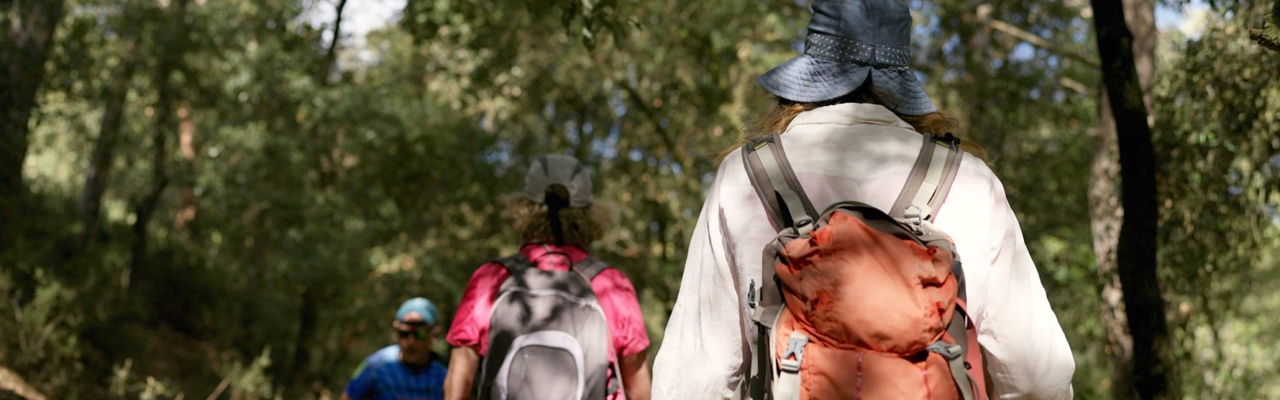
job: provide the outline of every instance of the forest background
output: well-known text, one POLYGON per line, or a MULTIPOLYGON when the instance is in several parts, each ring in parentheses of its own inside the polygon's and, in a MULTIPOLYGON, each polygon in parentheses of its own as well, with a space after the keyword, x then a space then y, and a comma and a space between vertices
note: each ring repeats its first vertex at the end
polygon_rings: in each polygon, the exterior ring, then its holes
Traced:
MULTIPOLYGON (((616 204, 619 224, 594 249, 635 281, 655 354, 680 283, 685 247, 715 168, 715 155, 741 137, 751 114, 769 103, 753 78, 800 51, 809 14, 806 1, 579 0, 390 1, 388 19, 353 37, 349 0, 4 0, 0 160, 0 394, 57 399, 335 399, 362 356, 392 342, 389 323, 395 306, 409 296, 426 295, 449 316, 475 266, 516 249, 512 227, 502 218, 503 197, 517 188, 529 158, 546 152, 571 154, 596 167, 597 198, 616 204)), ((1079 399, 1152 398, 1130 381, 1144 372, 1164 378, 1163 398, 1280 398, 1280 222, 1280 56, 1250 39, 1275 5, 1256 0, 1223 0, 1207 3, 1124 1, 1154 149, 1153 231, 1137 232, 1155 240, 1158 258, 1144 279, 1115 264, 1121 221, 1117 135, 1103 77, 1092 4, 1087 1, 913 0, 913 63, 938 106, 962 121, 961 135, 984 146, 1015 210, 1046 290, 1076 356, 1075 390, 1079 399), (1132 356, 1148 334, 1129 331, 1123 299, 1138 288, 1153 290, 1156 308, 1145 309, 1167 324, 1168 359, 1150 368, 1132 356), (1181 14, 1196 29, 1156 29, 1155 7, 1181 14)))

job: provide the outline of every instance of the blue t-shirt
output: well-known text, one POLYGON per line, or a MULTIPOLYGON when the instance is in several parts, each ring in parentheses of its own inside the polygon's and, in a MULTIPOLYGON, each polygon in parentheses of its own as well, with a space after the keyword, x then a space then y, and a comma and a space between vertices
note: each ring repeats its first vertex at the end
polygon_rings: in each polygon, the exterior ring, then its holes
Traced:
POLYGON ((397 344, 384 348, 367 357, 357 369, 354 376, 345 389, 346 395, 355 400, 442 400, 446 368, 433 354, 430 361, 425 365, 410 365, 400 362, 399 357, 400 348, 397 344))

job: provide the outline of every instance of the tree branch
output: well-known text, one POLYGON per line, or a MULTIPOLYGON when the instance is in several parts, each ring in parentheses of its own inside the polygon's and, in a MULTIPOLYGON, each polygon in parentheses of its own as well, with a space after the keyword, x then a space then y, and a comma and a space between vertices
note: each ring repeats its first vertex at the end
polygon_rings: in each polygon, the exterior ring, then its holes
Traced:
POLYGON ((341 25, 343 21, 343 11, 348 1, 346 0, 340 0, 336 7, 336 14, 332 37, 325 56, 322 62, 320 70, 317 73, 316 79, 322 85, 327 85, 328 81, 328 76, 336 61, 336 53, 339 43, 341 32, 341 25))
POLYGON ((1060 48, 1044 38, 1000 20, 992 19, 987 22, 987 26, 993 29, 997 30, 1038 47, 1068 58, 1083 62, 1094 67, 1102 66, 1098 60, 1086 55, 1060 48))

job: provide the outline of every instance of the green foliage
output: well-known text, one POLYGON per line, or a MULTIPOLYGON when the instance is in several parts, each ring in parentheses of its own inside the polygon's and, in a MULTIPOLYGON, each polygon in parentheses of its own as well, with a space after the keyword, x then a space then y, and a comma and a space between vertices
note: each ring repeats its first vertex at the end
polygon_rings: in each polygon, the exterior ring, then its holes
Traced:
POLYGON ((81 362, 81 347, 76 334, 83 319, 73 307, 77 299, 76 291, 61 284, 55 280, 43 269, 36 269, 34 292, 28 295, 15 286, 10 273, 0 273, 0 293, 8 293, 0 307, 0 315, 8 316, 0 319, 0 362, 12 369, 25 372, 23 377, 34 384, 39 391, 55 396, 65 392, 65 388, 76 384, 83 369, 81 362))
MULTIPOLYGON (((74 0, 52 50, 26 169, 31 218, 15 222, 21 253, 0 254, 0 293, 6 293, 0 319, 0 360, 55 398, 313 398, 334 398, 362 357, 390 342, 389 325, 395 305, 409 296, 426 295, 449 317, 476 265, 515 250, 514 233, 502 216, 504 197, 518 189, 528 159, 546 152, 572 154, 596 168, 597 198, 614 206, 618 222, 594 251, 635 280, 656 351, 679 285, 685 250, 719 151, 732 144, 767 97, 753 78, 794 55, 808 17, 805 5, 792 2, 582 1, 408 2, 398 24, 370 34, 363 49, 340 47, 336 66, 326 64, 326 26, 308 23, 313 2, 74 0), (111 156, 101 227, 90 227, 75 210, 107 105, 122 105, 121 144, 111 156), (137 204, 153 186, 158 129, 168 183, 150 225, 146 253, 133 253, 137 204), (174 126, 162 125, 158 105, 165 84, 172 88, 174 126), (136 74, 118 82, 113 72, 128 62, 137 62, 136 74), (172 76, 155 76, 165 57, 175 64, 172 76), (114 84, 125 88, 123 105, 106 95, 114 84)), ((1246 39, 1240 13, 1162 58, 1155 110, 1162 193, 1161 271, 1175 319, 1189 397, 1277 398, 1276 324, 1267 317, 1280 307, 1270 295, 1280 247, 1277 228, 1278 64, 1246 39)), ((1015 210, 1051 301, 1077 356, 1076 392, 1079 399, 1109 399, 1110 371, 1085 197, 1096 115, 1097 68, 1082 60, 1094 47, 1084 2, 947 2, 915 3, 917 62, 939 107, 961 119, 962 135, 985 146, 1015 210), (988 22, 1004 21, 1053 42, 1053 50, 1034 46, 988 22)))
POLYGON ((1276 309, 1269 293, 1276 288, 1271 283, 1275 270, 1277 207, 1280 203, 1280 122, 1280 61, 1252 43, 1246 36, 1245 19, 1213 21, 1199 39, 1188 41, 1171 62, 1182 67, 1167 71, 1157 91, 1157 146, 1162 149, 1162 243, 1168 243, 1161 252, 1162 278, 1171 284, 1171 303, 1177 306, 1174 320, 1182 329, 1180 337, 1189 395, 1196 397, 1260 397, 1265 392, 1275 393, 1276 355, 1274 326, 1262 311, 1276 309))

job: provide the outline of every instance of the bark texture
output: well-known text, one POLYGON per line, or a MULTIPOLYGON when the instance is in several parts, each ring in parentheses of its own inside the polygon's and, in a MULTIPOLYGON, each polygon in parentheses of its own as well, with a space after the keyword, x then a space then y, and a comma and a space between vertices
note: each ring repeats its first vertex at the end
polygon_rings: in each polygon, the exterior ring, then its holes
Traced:
MULTIPOLYGON (((1108 341, 1106 349, 1115 368, 1111 387, 1115 400, 1128 400, 1138 397, 1128 376, 1132 367, 1133 339, 1128 330, 1124 299, 1116 264, 1116 249, 1124 211, 1120 204, 1119 175, 1119 159, 1115 120, 1105 86, 1099 92, 1099 123, 1095 137, 1095 150, 1091 168, 1091 181, 1089 196, 1093 244, 1100 279, 1102 304, 1101 317, 1108 341)), ((1142 90, 1144 105, 1149 108, 1152 104, 1157 34, 1154 18, 1154 4, 1149 0, 1124 0, 1126 23, 1134 36, 1133 49, 1135 67, 1142 90)), ((1153 119, 1148 115, 1148 125, 1153 119)))
POLYGON ((44 66, 56 27, 64 12, 64 0, 6 0, 0 3, 0 13, 3 13, 5 27, 0 38, 0 68, 4 69, 0 76, 0 254, 14 241, 10 234, 15 221, 22 217, 21 200, 25 191, 22 175, 28 145, 29 121, 36 102, 37 92, 44 80, 45 72, 44 66))
POLYGON ((1143 92, 1136 65, 1133 35, 1127 26, 1125 5, 1122 0, 1092 0, 1098 44, 1107 96, 1114 118, 1119 153, 1121 185, 1121 205, 1124 210, 1116 250, 1116 269, 1123 294, 1123 303, 1133 344, 1130 366, 1121 366, 1140 399, 1178 399, 1173 349, 1165 312, 1166 307, 1156 274, 1157 250, 1156 233, 1158 216, 1154 150, 1148 112, 1143 100, 1143 92))

